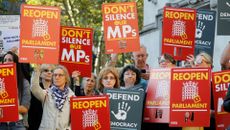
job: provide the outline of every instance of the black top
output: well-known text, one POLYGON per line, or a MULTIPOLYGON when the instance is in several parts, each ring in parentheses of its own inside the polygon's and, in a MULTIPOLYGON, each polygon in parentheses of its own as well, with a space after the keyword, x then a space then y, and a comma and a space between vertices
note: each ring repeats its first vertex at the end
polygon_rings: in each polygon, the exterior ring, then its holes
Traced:
MULTIPOLYGON (((38 130, 39 127, 41 122, 43 111, 43 109, 41 101, 39 101, 31 92, 31 103, 30 108, 28 112, 28 117, 29 129, 27 130, 38 130)), ((41 88, 44 89, 44 87, 42 83, 40 83, 41 88)))

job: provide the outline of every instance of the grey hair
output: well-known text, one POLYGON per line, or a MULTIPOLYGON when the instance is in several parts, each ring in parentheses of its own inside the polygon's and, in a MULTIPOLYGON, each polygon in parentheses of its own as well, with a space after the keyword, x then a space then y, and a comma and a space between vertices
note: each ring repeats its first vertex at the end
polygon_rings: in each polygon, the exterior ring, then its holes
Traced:
MULTIPOLYGON (((86 84, 86 81, 89 77, 83 77, 82 80, 81 84, 81 88, 84 88, 86 84)), ((93 77, 95 81, 95 88, 96 86, 96 82, 97 78, 96 78, 95 74, 91 73, 91 74, 93 77)), ((92 77, 90 77, 90 78, 91 78, 92 77)))
POLYGON ((65 77, 66 81, 66 86, 68 86, 69 88, 70 84, 70 79, 68 71, 66 67, 61 65, 59 65, 55 67, 54 70, 59 69, 63 70, 64 72, 65 77))

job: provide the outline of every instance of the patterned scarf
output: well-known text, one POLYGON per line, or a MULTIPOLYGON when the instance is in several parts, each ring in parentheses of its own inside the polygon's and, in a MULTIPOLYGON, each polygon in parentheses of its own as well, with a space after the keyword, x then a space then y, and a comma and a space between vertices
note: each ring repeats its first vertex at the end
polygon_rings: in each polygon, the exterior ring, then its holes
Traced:
POLYGON ((51 89, 53 93, 52 94, 53 98, 54 96, 56 106, 59 111, 62 111, 62 109, 66 100, 67 100, 68 93, 69 91, 67 87, 64 88, 64 91, 63 91, 59 89, 55 86, 51 86, 53 87, 51 89))

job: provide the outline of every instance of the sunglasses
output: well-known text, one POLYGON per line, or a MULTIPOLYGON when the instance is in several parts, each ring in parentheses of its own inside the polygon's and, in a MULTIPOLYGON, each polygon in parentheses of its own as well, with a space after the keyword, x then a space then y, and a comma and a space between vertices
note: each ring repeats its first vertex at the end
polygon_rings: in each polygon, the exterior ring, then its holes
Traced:
POLYGON ((43 72, 49 72, 53 73, 53 70, 45 69, 44 68, 43 72))

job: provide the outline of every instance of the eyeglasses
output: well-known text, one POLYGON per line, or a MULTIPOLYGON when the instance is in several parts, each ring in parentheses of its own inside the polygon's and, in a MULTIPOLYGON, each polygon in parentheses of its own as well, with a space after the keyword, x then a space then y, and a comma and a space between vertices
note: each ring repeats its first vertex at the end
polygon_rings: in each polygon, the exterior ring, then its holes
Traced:
POLYGON ((49 72, 53 73, 53 70, 45 69, 44 68, 43 72, 49 72))
POLYGON ((115 77, 110 76, 106 76, 101 79, 105 80, 109 80, 107 79, 114 80, 115 80, 115 77))
POLYGON ((53 77, 58 77, 56 76, 60 77, 63 77, 65 75, 63 74, 59 74, 55 73, 57 74, 53 74, 53 77))

